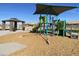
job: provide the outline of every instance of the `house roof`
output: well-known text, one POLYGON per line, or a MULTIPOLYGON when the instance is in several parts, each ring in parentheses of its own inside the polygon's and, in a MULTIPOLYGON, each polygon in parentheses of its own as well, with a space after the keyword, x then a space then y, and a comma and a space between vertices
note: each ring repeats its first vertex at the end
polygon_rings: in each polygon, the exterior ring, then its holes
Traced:
POLYGON ((9 18, 11 19, 3 20, 1 21, 3 22, 25 22, 16 18, 9 18))
POLYGON ((37 4, 36 5, 36 12, 35 10, 34 14, 49 14, 54 15, 58 15, 63 12, 69 10, 74 9, 72 8, 76 8, 78 7, 66 6, 59 6, 49 5, 37 4))
POLYGON ((72 22, 67 22, 67 24, 79 24, 79 21, 70 21, 72 22))

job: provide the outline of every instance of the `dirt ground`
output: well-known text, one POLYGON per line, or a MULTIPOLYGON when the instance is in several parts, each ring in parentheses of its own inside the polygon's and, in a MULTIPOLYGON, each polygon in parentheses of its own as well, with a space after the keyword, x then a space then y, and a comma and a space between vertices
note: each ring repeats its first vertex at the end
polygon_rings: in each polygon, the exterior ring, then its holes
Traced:
POLYGON ((77 55, 75 56, 79 55, 79 39, 72 39, 67 37, 55 36, 47 36, 48 40, 48 44, 49 43, 48 45, 44 39, 45 38, 47 38, 43 35, 41 36, 40 34, 32 33, 22 32, 18 32, 20 33, 14 33, 2 36, 0 36, 0 43, 11 42, 17 42, 23 44, 27 46, 28 47, 22 50, 18 51, 17 51, 9 55, 12 56, 63 56, 61 55, 66 56, 70 56, 75 55, 73 56, 77 55))

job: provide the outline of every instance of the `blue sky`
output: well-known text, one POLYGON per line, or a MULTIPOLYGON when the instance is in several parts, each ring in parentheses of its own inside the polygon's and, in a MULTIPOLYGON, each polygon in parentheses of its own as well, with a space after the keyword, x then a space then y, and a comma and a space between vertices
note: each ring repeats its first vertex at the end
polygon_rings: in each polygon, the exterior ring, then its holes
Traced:
MULTIPOLYGON (((31 3, 30 4, 24 3, 15 3, 17 4, 13 3, 3 3, 5 4, 1 3, 3 4, 0 3, 0 24, 2 19, 3 20, 11 18, 16 18, 26 21, 26 23, 37 23, 39 19, 39 15, 33 15, 33 14, 35 10, 35 4, 31 3)), ((62 20, 72 21, 75 20, 79 20, 79 8, 75 8, 77 9, 70 10, 63 13, 58 16, 58 18, 60 18, 62 20)), ((62 3, 56 3, 58 4, 54 3, 51 4, 47 3, 50 5, 56 5, 60 6, 58 5, 63 6, 75 6, 79 7, 79 4, 75 3, 76 4, 68 3, 70 4, 66 3, 68 4, 62 3)))

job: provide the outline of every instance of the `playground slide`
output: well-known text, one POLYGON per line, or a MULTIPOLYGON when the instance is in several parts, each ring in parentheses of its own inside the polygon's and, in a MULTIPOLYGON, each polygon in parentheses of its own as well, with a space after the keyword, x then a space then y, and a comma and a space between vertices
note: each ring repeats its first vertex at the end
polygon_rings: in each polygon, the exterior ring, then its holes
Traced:
POLYGON ((40 24, 39 24, 35 27, 34 27, 32 31, 35 32, 40 28, 40 24))
POLYGON ((38 24, 35 28, 36 30, 40 28, 40 24, 38 24))
POLYGON ((71 31, 67 30, 65 30, 66 33, 71 34, 71 31))
MULTIPOLYGON (((40 36, 45 40, 46 44, 50 45, 49 44, 49 42, 47 37, 41 34, 40 36)), ((40 24, 37 25, 37 26, 33 28, 33 32, 38 32, 36 31, 40 28, 40 24)))

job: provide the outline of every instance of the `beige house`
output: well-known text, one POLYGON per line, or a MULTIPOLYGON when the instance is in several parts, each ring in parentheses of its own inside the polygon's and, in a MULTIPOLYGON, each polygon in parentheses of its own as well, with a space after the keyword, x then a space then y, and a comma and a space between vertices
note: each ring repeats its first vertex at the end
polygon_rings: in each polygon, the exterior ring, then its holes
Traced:
POLYGON ((66 29, 71 30, 71 29, 74 30, 79 30, 79 21, 71 21, 73 22, 68 22, 66 25, 66 29))
POLYGON ((28 31, 32 31, 33 27, 34 29, 34 24, 25 24, 25 30, 28 31))

